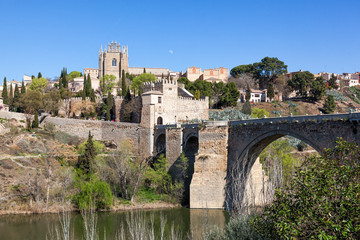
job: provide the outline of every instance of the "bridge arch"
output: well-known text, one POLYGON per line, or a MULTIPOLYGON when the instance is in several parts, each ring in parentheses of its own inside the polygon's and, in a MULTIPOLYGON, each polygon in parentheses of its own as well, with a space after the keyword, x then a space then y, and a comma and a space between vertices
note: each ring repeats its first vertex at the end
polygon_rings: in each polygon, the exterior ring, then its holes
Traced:
POLYGON ((155 144, 154 155, 163 154, 161 153, 166 153, 166 137, 165 133, 160 133, 155 139, 155 144))
POLYGON ((261 135, 254 137, 254 139, 248 143, 237 158, 237 162, 247 156, 251 156, 255 158, 255 160, 266 147, 273 142, 278 139, 285 136, 291 136, 296 138, 306 143, 315 149, 317 152, 322 153, 322 148, 316 143, 301 135, 296 132, 289 130, 277 130, 275 131, 269 131, 261 135))
MULTIPOLYGON (((249 181, 253 166, 261 153, 265 148, 273 142, 285 136, 290 136, 300 140, 306 143, 313 148, 319 153, 321 154, 323 149, 316 143, 310 139, 294 131, 288 129, 286 130, 274 130, 268 131, 260 135, 255 136, 245 145, 232 162, 229 162, 227 174, 226 192, 227 192, 225 207, 228 208, 235 208, 238 210, 248 206, 257 205, 254 200, 255 196, 251 196, 251 202, 248 201, 249 195, 246 194, 255 194, 253 189, 247 189, 250 185, 249 181)), ((263 177, 261 181, 264 181, 263 177)))

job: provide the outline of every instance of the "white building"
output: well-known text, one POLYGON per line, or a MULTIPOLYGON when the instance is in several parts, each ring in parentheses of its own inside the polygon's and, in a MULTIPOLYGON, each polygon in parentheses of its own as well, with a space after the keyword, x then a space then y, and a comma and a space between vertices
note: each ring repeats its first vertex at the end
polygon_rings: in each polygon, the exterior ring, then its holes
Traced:
MULTIPOLYGON (((267 89, 261 90, 259 90, 251 89, 251 93, 250 100, 248 100, 252 103, 267 102, 269 101, 269 98, 267 96, 267 89)), ((240 93, 240 100, 241 102, 245 102, 246 100, 246 89, 245 89, 241 92, 240 93)))

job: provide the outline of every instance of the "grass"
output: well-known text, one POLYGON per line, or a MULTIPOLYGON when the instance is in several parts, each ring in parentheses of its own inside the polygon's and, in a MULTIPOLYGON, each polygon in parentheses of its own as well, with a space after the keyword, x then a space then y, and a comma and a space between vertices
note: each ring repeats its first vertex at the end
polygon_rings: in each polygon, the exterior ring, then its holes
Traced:
POLYGON ((137 193, 137 201, 139 202, 146 203, 150 203, 160 201, 164 201, 168 202, 170 201, 170 197, 166 194, 159 194, 155 193, 153 189, 145 187, 141 187, 137 193))

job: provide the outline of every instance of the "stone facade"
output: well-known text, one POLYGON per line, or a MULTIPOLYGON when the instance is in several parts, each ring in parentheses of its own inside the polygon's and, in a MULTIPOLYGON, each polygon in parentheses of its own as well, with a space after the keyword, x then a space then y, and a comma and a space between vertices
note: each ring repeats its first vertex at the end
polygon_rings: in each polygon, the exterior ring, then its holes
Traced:
POLYGON ((130 71, 129 70, 128 59, 128 49, 126 45, 122 47, 118 44, 113 42, 110 44, 108 44, 108 48, 103 51, 102 48, 99 53, 99 74, 98 79, 100 79, 105 75, 114 75, 116 78, 117 82, 120 78, 121 80, 122 69, 126 72, 130 71))
POLYGON ((178 85, 177 81, 173 80, 161 80, 154 83, 145 83, 143 87, 144 92, 142 97, 143 107, 143 111, 142 115, 147 114, 150 116, 143 118, 145 125, 145 120, 148 124, 148 127, 151 128, 155 125, 172 124, 179 122, 186 122, 195 119, 208 120, 208 113, 209 99, 207 98, 197 100, 193 99, 191 94, 187 95, 187 97, 181 96, 181 93, 184 93, 181 86, 178 85))
POLYGON ((229 69, 227 68, 219 67, 221 68, 209 69, 204 69, 202 72, 201 68, 196 67, 192 66, 194 67, 188 67, 184 77, 188 78, 190 81, 194 81, 198 79, 205 80, 211 82, 222 82, 226 83, 228 82, 229 74, 229 69))

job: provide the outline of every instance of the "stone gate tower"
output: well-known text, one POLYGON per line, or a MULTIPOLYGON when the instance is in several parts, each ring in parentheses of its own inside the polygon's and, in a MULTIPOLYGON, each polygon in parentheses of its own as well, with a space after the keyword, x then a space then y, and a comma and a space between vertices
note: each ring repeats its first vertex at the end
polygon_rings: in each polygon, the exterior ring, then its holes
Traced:
POLYGON ((99 52, 99 79, 101 79, 104 75, 109 74, 116 76, 117 80, 121 79, 122 70, 123 70, 128 73, 128 47, 126 46, 121 46, 115 42, 112 42, 103 50, 101 46, 101 50, 99 52))

